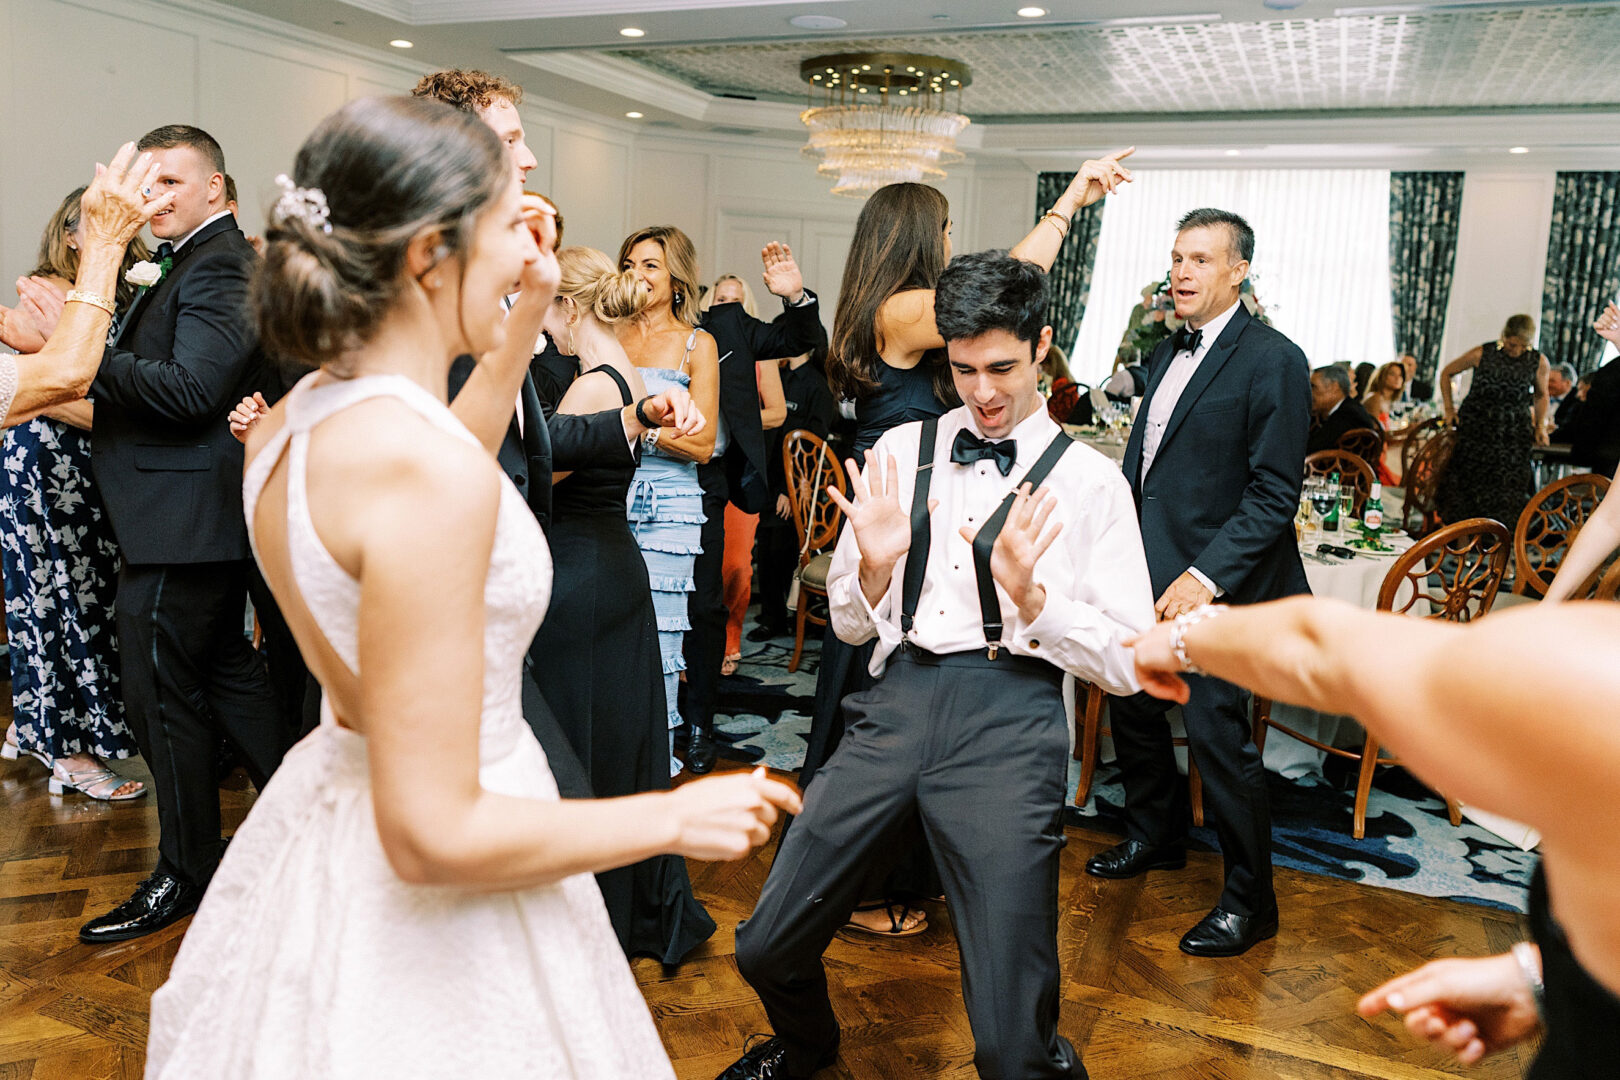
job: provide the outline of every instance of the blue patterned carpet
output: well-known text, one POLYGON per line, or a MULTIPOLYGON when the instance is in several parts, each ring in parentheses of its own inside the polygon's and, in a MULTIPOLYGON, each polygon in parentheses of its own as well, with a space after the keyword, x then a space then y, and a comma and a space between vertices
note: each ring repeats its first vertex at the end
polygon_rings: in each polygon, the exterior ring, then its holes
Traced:
MULTIPOLYGON (((1275 862, 1281 866, 1408 892, 1521 911, 1536 858, 1467 820, 1461 827, 1450 826, 1444 802, 1399 768, 1379 770, 1369 805, 1365 840, 1350 837, 1353 791, 1321 779, 1293 782, 1268 772, 1273 817, 1275 862)), ((717 726, 735 738, 739 756, 756 757, 774 769, 796 773, 805 756, 822 628, 809 626, 801 670, 791 674, 786 670, 793 649, 791 635, 762 644, 745 641, 738 674, 721 680, 717 726)), ((1069 821, 1074 825, 1123 835, 1121 812, 1123 793, 1112 764, 1101 764, 1085 808, 1072 807, 1078 777, 1078 761, 1070 766, 1069 821)), ((1192 842, 1211 851, 1218 848, 1212 829, 1194 829, 1192 842)), ((744 633, 753 630, 752 612, 744 633)))

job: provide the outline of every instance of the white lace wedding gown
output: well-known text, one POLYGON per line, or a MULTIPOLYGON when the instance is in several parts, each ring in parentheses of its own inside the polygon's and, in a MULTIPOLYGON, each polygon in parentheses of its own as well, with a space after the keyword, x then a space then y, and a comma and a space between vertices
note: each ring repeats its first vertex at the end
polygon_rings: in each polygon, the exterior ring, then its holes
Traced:
MULTIPOLYGON (((368 776, 366 738, 337 724, 323 703, 323 724, 289 753, 232 841, 179 951, 168 981, 152 998, 147 1078, 407 1078, 486 1077, 673 1078, 661 1041, 620 949, 592 875, 582 873, 550 886, 490 893, 403 883, 391 869, 380 846, 368 776)), ((486 585, 485 663, 480 734, 480 781, 486 790, 543 801, 559 797, 544 754, 520 712, 521 661, 550 599, 552 564, 545 540, 524 500, 503 476, 494 544, 486 585)), ((374 376, 316 387, 308 377, 288 397, 286 424, 245 473, 244 502, 249 523, 265 482, 284 450, 288 457, 288 545, 302 598, 336 653, 356 671, 359 588, 321 545, 310 518, 305 483, 308 432, 327 417, 360 401, 384 395, 400 399, 446 433, 477 441, 443 404, 402 376, 374 376)))

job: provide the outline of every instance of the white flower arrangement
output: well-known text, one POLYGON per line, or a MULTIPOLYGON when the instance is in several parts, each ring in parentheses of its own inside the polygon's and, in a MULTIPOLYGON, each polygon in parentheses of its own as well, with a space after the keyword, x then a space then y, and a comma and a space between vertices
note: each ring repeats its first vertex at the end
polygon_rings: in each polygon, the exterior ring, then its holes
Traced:
POLYGON ((160 264, 149 261, 138 261, 124 275, 125 281, 138 287, 147 288, 154 286, 162 279, 164 271, 160 264))

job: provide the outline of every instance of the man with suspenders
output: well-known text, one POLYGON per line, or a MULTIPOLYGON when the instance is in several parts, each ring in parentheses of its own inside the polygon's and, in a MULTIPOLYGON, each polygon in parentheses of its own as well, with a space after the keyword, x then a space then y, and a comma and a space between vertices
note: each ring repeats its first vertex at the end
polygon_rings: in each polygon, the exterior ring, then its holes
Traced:
POLYGON ((851 469, 855 502, 834 495, 848 518, 827 582, 832 625, 846 642, 880 639, 871 664, 877 685, 844 701, 850 724, 839 748, 805 791, 805 810, 787 833, 752 916, 736 932, 740 972, 760 994, 776 1034, 721 1074, 721 1080, 806 1078, 835 1059, 840 1032, 828 996, 821 954, 860 898, 868 863, 912 815, 919 817, 940 870, 962 956, 963 988, 981 1078, 1086 1077, 1078 1052, 1058 1034, 1057 894, 1069 745, 1060 685, 1066 671, 1117 693, 1137 686, 1127 641, 1153 624, 1153 599, 1130 489, 1113 461, 1069 439, 1048 416, 1036 380, 1053 332, 1045 323, 1045 274, 1003 251, 958 257, 940 275, 934 314, 963 404, 936 420, 897 426, 868 453, 864 476, 851 469))

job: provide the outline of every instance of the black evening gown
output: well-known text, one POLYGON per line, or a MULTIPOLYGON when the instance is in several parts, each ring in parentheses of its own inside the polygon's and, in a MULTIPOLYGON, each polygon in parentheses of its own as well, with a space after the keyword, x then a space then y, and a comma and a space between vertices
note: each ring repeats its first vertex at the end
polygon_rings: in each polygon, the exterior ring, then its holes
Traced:
MULTIPOLYGON (((554 514, 549 540, 554 562, 554 589, 548 613, 532 652, 546 660, 534 667, 538 686, 588 773, 596 797, 610 798, 670 788, 666 701, 652 597, 645 562, 626 519, 626 498, 636 467, 629 464, 578 469, 554 487, 554 514)), ((694 896, 683 858, 666 855, 595 875, 613 925, 627 956, 646 955, 674 965, 713 934, 717 926, 694 896)), ((607 367, 596 369, 616 382, 626 405, 633 399, 620 374, 607 367)))
POLYGON ((1452 523, 1472 517, 1494 518, 1511 530, 1533 493, 1531 450, 1534 444, 1533 405, 1536 373, 1542 356, 1532 348, 1515 358, 1492 342, 1482 345, 1482 358, 1474 370, 1469 392, 1458 409, 1457 441, 1437 491, 1437 503, 1444 522, 1452 523))
MULTIPOLYGON (((832 757, 846 728, 842 703, 847 696, 870 688, 875 683, 868 670, 875 648, 875 639, 857 647, 839 640, 829 623, 824 632, 813 702, 812 720, 806 759, 799 778, 801 788, 807 788, 818 769, 832 757)), ((864 453, 893 427, 942 415, 950 406, 941 403, 933 391, 932 369, 935 362, 931 353, 912 369, 898 369, 881 362, 877 364, 879 388, 857 403, 857 432, 851 456, 864 465, 864 453)), ((932 897, 942 890, 920 827, 915 821, 906 828, 892 850, 892 867, 875 867, 868 895, 932 897)))

